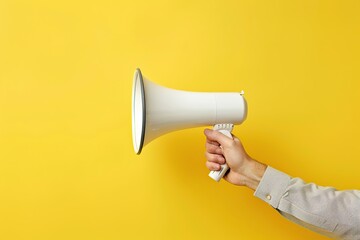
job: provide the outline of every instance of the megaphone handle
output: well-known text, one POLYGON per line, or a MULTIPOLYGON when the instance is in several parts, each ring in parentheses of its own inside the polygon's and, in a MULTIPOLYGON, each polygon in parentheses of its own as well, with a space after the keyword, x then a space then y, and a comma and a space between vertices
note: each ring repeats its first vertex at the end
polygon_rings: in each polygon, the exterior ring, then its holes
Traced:
MULTIPOLYGON (((221 164, 221 169, 217 171, 210 171, 209 176, 214 180, 218 182, 220 181, 229 169, 228 165, 226 163, 222 165, 221 164)), ((216 124, 215 126, 214 124, 213 130, 216 130, 227 136, 231 138, 233 138, 231 133, 233 128, 233 124, 216 124)))

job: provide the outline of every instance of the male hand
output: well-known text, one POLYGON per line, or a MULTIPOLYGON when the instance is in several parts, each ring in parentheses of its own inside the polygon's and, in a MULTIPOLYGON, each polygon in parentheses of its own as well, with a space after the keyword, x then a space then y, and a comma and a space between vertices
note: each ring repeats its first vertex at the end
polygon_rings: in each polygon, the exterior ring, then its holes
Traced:
POLYGON ((228 173, 224 177, 225 180, 235 185, 246 186, 254 190, 255 190, 263 175, 267 166, 251 158, 245 150, 241 142, 237 137, 233 136, 233 139, 232 139, 217 131, 205 129, 204 133, 206 137, 206 150, 205 155, 207 160, 206 165, 209 170, 220 170, 220 165, 226 162, 230 169, 228 173))

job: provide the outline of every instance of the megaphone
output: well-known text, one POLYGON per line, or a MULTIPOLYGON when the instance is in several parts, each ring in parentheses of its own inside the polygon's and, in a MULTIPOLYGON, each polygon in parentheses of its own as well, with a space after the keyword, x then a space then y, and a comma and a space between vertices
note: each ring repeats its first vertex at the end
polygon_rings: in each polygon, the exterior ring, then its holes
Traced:
MULTIPOLYGON (((161 135, 174 131, 189 128, 213 125, 215 129, 230 137, 234 124, 240 124, 246 119, 247 113, 247 104, 242 92, 191 92, 167 88, 156 84, 144 77, 139 69, 136 69, 133 80, 132 97, 132 137, 134 150, 136 154, 140 154, 144 146, 161 135)), ((225 163, 219 171, 211 171, 209 176, 216 181, 220 181, 229 168, 225 163)))

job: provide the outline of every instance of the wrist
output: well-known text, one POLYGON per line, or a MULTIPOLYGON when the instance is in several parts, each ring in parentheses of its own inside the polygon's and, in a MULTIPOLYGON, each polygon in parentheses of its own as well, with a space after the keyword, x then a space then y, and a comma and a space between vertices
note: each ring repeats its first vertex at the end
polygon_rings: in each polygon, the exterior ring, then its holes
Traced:
POLYGON ((249 188, 253 190, 256 190, 264 174, 267 167, 268 166, 255 160, 251 159, 249 162, 249 167, 247 168, 246 169, 243 175, 244 177, 244 185, 249 188))

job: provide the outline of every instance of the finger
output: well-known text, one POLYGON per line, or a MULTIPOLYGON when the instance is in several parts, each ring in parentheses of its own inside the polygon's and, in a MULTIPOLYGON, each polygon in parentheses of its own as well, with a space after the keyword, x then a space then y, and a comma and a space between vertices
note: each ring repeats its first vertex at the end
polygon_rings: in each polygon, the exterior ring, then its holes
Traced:
POLYGON ((233 139, 226 136, 220 132, 218 131, 207 129, 206 130, 205 128, 204 133, 207 138, 207 141, 212 142, 217 142, 221 145, 224 146, 228 146, 232 144, 233 140, 233 139))
POLYGON ((208 143, 216 146, 220 146, 220 143, 216 142, 217 141, 212 141, 207 138, 206 139, 206 143, 208 143))
POLYGON ((226 162, 225 158, 221 155, 215 154, 211 154, 207 152, 205 152, 205 156, 207 160, 207 161, 216 163, 220 164, 224 164, 226 162))
POLYGON ((223 151, 221 147, 219 146, 217 146, 207 142, 205 145, 206 151, 210 153, 215 154, 223 155, 223 151))
POLYGON ((207 160, 206 165, 206 166, 209 170, 213 171, 217 171, 221 169, 221 168, 220 164, 219 164, 212 162, 208 162, 207 160))

